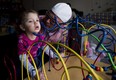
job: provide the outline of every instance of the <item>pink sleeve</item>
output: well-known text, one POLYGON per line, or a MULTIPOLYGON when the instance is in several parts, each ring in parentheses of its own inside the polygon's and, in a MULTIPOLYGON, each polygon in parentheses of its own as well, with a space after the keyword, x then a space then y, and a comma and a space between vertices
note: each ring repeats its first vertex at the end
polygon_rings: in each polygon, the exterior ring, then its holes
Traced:
POLYGON ((27 47, 26 49, 26 44, 21 38, 18 42, 18 52, 19 56, 21 54, 26 54, 27 52, 26 53, 27 47))
MULTIPOLYGON (((44 41, 45 41, 45 36, 43 35, 41 35, 41 40, 44 41)), ((46 43, 42 42, 42 46, 45 46, 45 44, 46 43)))

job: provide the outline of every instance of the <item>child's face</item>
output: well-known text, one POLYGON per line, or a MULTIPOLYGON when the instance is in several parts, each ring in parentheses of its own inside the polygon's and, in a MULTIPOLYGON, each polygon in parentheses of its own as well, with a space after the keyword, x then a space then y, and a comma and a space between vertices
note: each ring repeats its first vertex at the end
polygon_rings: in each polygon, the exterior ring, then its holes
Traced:
POLYGON ((36 13, 28 13, 24 20, 24 22, 22 26, 23 27, 25 32, 28 34, 32 33, 35 32, 33 33, 38 33, 39 32, 41 28, 38 16, 36 13))

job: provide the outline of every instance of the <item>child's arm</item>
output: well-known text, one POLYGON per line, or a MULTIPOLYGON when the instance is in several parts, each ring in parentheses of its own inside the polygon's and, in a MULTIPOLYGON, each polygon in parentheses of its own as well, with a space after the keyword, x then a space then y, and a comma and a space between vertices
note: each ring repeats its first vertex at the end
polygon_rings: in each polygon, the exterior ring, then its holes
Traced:
MULTIPOLYGON (((46 54, 52 58, 57 58, 57 56, 55 52, 53 52, 53 50, 48 46, 46 46, 45 51, 46 54)), ((44 47, 43 48, 44 50, 44 47)))
POLYGON ((33 66, 29 61, 27 63, 26 59, 26 56, 28 55, 24 54, 25 55, 21 54, 19 55, 19 59, 21 62, 23 57, 23 65, 27 70, 27 65, 28 63, 28 70, 31 76, 34 77, 36 74, 35 68, 33 66))

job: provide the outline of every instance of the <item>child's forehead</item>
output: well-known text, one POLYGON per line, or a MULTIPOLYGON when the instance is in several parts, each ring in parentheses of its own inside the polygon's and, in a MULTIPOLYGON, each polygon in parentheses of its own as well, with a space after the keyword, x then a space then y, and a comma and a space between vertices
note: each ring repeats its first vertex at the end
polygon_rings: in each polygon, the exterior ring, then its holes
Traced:
POLYGON ((25 18, 38 18, 39 17, 37 13, 29 13, 25 15, 25 18))
POLYGON ((38 16, 38 14, 37 13, 33 13, 31 12, 27 14, 26 13, 25 17, 34 16, 38 16))

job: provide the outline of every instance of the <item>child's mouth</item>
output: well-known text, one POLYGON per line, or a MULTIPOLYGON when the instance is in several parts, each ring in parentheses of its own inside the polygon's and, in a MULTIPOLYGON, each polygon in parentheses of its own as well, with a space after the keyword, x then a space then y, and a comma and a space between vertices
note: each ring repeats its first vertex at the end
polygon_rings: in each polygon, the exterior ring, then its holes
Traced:
POLYGON ((35 29, 39 29, 39 26, 36 26, 35 29))

